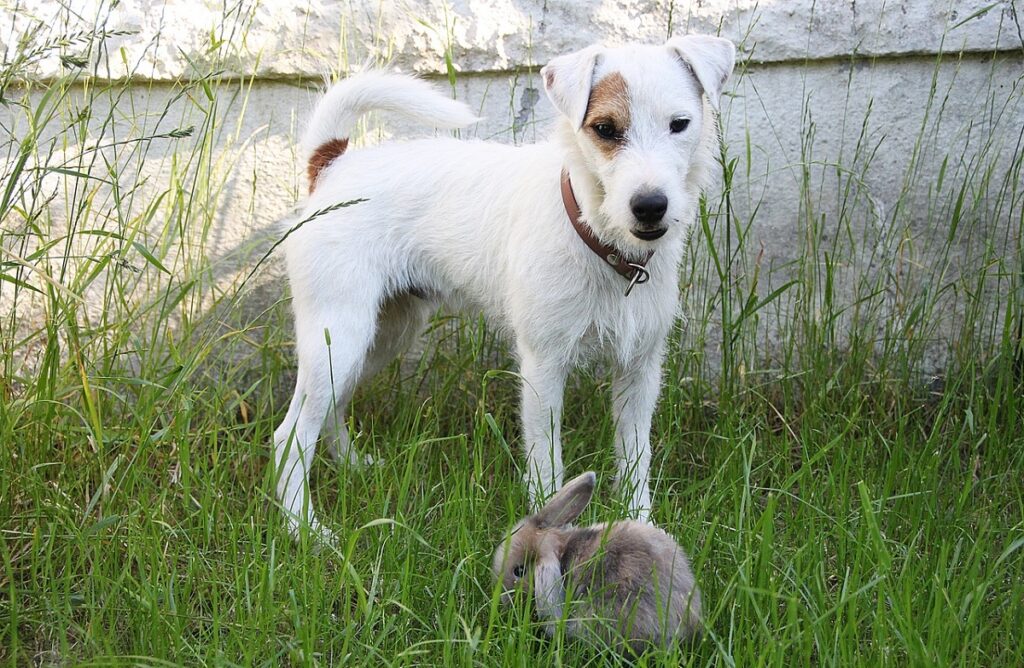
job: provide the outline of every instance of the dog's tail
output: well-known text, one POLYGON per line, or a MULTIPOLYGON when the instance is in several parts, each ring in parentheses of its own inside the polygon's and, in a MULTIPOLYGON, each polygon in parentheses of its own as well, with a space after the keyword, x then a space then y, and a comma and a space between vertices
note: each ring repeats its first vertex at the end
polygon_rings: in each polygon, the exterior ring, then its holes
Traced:
POLYGON ((425 125, 446 129, 462 128, 480 120, 466 104, 446 97, 425 81, 410 76, 377 72, 368 72, 348 78, 332 86, 318 102, 302 140, 303 152, 309 157, 308 172, 311 193, 322 170, 347 149, 350 135, 359 117, 371 111, 379 110, 397 113, 425 125))

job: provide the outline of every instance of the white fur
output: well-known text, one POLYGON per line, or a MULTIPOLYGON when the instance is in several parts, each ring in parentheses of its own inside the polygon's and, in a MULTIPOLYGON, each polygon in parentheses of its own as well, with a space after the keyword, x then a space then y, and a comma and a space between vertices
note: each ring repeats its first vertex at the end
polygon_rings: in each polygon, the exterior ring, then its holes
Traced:
MULTIPOLYGON (((678 267, 696 214, 700 192, 714 172, 718 130, 700 73, 732 69, 732 44, 711 37, 696 52, 683 55, 677 45, 592 48, 553 60, 542 72, 551 100, 562 113, 551 141, 523 147, 441 138, 389 143, 344 154, 323 171, 303 215, 355 198, 367 201, 319 217, 294 232, 285 243, 296 321, 298 379, 288 414, 275 432, 278 496, 295 527, 317 521, 309 503, 307 475, 315 443, 326 421, 333 453, 356 463, 342 414, 360 380, 374 374, 419 334, 427 318, 440 306, 484 313, 489 324, 508 335, 515 347, 522 378, 522 439, 529 487, 535 504, 562 485, 560 434, 563 388, 568 371, 596 356, 609 360, 614 368, 613 401, 620 480, 634 513, 645 519, 650 509, 648 482, 651 419, 658 396, 665 339, 678 312, 678 267), (621 73, 628 85, 633 122, 622 150, 611 161, 597 150, 582 124, 591 86, 612 71, 621 73), (585 246, 570 225, 561 201, 558 174, 567 166, 585 220, 601 238, 631 257, 654 248, 648 267, 651 279, 624 297, 625 281, 585 246), (660 188, 668 196, 667 233, 653 242, 633 237, 629 197, 644 188, 660 188), (681 116, 691 119, 687 131, 670 135, 669 122, 681 116)), ((386 108, 438 127, 463 127, 476 119, 468 108, 441 95, 424 82, 396 75, 370 74, 351 78, 330 89, 318 106, 303 143, 308 153, 330 139, 347 136, 360 113, 386 108)), ((722 76, 710 94, 717 98, 722 76)))
POLYGON ((383 111, 399 113, 424 125, 447 129, 462 128, 480 120, 465 104, 442 96, 427 82, 415 78, 376 71, 370 71, 342 81, 330 88, 319 102, 303 136, 301 147, 307 157, 319 146, 333 139, 350 136, 359 117, 371 111, 383 111))

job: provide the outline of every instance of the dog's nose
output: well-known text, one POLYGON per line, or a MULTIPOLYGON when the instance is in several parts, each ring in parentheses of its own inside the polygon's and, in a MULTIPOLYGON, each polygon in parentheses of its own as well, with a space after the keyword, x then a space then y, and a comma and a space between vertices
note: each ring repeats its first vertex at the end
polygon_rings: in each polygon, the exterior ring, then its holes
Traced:
POLYGON ((667 197, 659 191, 633 195, 630 201, 630 206, 633 213, 638 222, 642 223, 651 224, 659 222, 663 217, 667 209, 668 203, 667 197))

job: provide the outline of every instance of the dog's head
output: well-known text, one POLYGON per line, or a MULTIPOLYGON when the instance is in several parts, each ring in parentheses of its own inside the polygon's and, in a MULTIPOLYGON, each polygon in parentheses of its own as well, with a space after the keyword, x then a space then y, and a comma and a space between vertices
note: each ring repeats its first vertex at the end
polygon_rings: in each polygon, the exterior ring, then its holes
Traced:
POLYGON ((700 193, 714 162, 718 130, 711 109, 717 110, 722 88, 734 68, 735 48, 730 41, 716 37, 692 35, 670 39, 664 46, 590 47, 552 60, 541 71, 546 92, 571 132, 577 155, 592 176, 600 209, 589 218, 599 235, 622 248, 648 249, 669 231, 687 234, 700 193))

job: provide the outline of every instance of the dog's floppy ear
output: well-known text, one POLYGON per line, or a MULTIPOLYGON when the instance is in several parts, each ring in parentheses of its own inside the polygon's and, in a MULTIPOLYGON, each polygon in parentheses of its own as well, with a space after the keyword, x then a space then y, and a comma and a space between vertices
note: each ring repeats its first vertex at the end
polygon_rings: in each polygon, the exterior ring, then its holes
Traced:
POLYGON ((602 50, 602 46, 594 45, 579 51, 552 59, 540 72, 543 80, 545 91, 556 109, 569 119, 575 129, 582 127, 590 96, 597 59, 602 50))
POLYGON ((594 472, 587 472, 575 478, 568 483, 548 501, 535 517, 538 525, 542 528, 562 526, 575 521, 584 510, 592 498, 596 482, 596 476, 594 472))
POLYGON ((675 51, 696 77, 713 108, 717 111, 722 90, 733 70, 735 63, 735 45, 727 39, 705 35, 689 35, 671 38, 666 45, 675 51))

